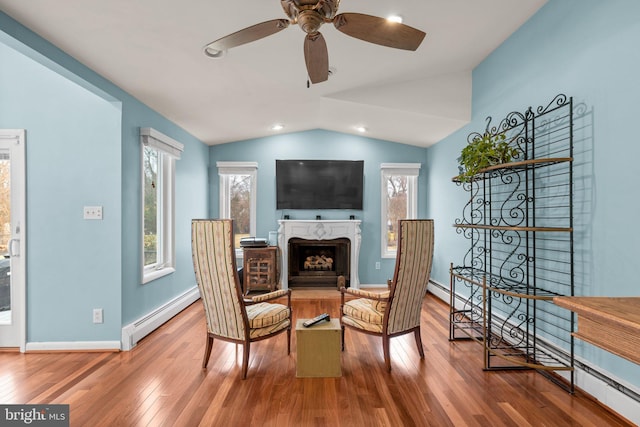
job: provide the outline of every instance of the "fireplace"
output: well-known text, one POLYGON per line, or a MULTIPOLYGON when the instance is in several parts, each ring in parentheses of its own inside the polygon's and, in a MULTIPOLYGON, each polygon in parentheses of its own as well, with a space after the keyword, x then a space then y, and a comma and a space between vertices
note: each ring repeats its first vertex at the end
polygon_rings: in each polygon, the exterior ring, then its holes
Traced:
POLYGON ((312 240, 292 237, 289 241, 288 279, 290 287, 321 287, 325 286, 336 287, 338 276, 344 276, 348 286, 350 279, 350 240, 346 238, 341 238, 326 240, 312 240))
POLYGON ((278 243, 281 255, 281 289, 287 289, 291 286, 336 286, 337 277, 343 275, 351 288, 359 288, 358 269, 358 259, 361 240, 360 227, 361 220, 279 220, 278 243), (292 243, 297 254, 290 254, 292 243))

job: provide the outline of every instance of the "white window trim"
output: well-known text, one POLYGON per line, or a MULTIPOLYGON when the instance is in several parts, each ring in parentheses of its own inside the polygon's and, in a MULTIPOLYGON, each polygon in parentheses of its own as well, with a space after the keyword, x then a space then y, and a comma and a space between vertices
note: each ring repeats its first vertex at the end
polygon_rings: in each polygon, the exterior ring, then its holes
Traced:
MULTIPOLYGON (((142 239, 140 252, 142 271, 141 283, 144 284, 175 272, 175 160, 179 159, 184 149, 184 145, 152 128, 140 128, 141 159, 143 159, 145 145, 156 149, 162 154, 159 159, 160 163, 159 173, 162 177, 162 190, 158 202, 162 210, 161 214, 162 218, 161 228, 158 234, 158 246, 161 253, 161 263, 144 267, 144 190, 142 194, 142 210, 141 221, 142 239)), ((144 167, 141 167, 141 182, 144 189, 144 167)))
POLYGON ((396 258, 396 251, 391 251, 387 249, 387 212, 388 208, 387 203, 387 188, 386 177, 390 175, 404 175, 413 178, 408 181, 408 188, 407 209, 408 219, 413 219, 417 218, 418 195, 418 178, 421 167, 421 163, 382 163, 380 167, 381 169, 381 254, 382 258, 396 258))
MULTIPOLYGON (((250 234, 254 237, 256 233, 257 211, 257 176, 258 162, 221 161, 217 161, 216 165, 218 169, 219 181, 219 218, 229 218, 230 214, 230 201, 227 194, 228 180, 228 175, 233 175, 242 174, 251 176, 251 192, 250 209, 251 213, 250 224, 250 234)), ((241 249, 236 249, 236 256, 242 258, 243 254, 241 249)))

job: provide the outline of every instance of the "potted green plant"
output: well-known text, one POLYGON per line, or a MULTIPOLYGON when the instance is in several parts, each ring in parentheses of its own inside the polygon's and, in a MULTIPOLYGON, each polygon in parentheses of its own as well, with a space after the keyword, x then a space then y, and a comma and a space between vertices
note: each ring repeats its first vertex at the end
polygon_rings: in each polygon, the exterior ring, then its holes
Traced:
POLYGON ((518 157, 518 152, 516 148, 510 146, 504 133, 492 134, 487 132, 482 135, 477 136, 466 146, 462 149, 460 157, 457 159, 459 164, 459 173, 458 179, 463 182, 470 182, 481 170, 491 166, 511 162, 513 158, 518 157))

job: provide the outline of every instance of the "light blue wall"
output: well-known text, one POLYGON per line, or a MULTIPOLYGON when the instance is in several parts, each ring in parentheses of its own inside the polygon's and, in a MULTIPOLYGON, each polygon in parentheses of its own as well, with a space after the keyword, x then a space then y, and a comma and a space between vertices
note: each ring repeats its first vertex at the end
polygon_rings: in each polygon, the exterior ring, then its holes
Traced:
MULTIPOLYGON (((460 216, 465 199, 464 192, 449 180, 457 171, 456 160, 469 132, 485 130, 485 117, 492 116, 497 120, 509 112, 547 104, 558 92, 572 96, 577 104, 575 118, 575 224, 576 294, 588 296, 639 296, 640 292, 636 265, 640 252, 640 229, 634 226, 633 213, 640 209, 640 200, 637 196, 637 160, 640 156, 636 125, 640 92, 637 71, 640 67, 640 57, 637 53, 640 39, 640 2, 633 0, 552 0, 473 71, 473 111, 471 124, 428 150, 429 185, 427 194, 430 215, 436 220, 439 243, 434 260, 433 278, 447 285, 449 262, 460 263, 468 246, 464 238, 457 235, 451 225, 460 216)), ((576 355, 640 389, 640 366, 577 340, 576 355)))
MULTIPOLYGON (((292 219, 315 219, 316 215, 321 215, 323 219, 348 219, 351 214, 361 221, 362 241, 359 262, 359 276, 361 284, 385 284, 387 279, 392 278, 395 259, 381 259, 381 242, 380 238, 381 220, 380 202, 381 198, 381 183, 380 164, 385 163, 422 163, 418 187, 424 195, 426 187, 426 173, 424 164, 425 152, 423 148, 323 130, 315 130, 304 132, 280 135, 214 146, 210 150, 212 170, 210 176, 211 208, 210 215, 217 218, 219 210, 219 181, 215 166, 217 161, 258 161, 257 236, 268 237, 268 231, 277 231, 278 225, 277 221, 285 214, 289 214, 292 219), (316 211, 294 210, 280 211, 276 209, 275 184, 275 159, 317 159, 364 160, 364 203, 362 211, 342 210, 320 210, 316 211), (375 270, 375 262, 381 262, 381 270, 375 270)), ((420 197, 418 209, 418 217, 424 217, 426 210, 426 198, 420 197)))
POLYGON ((27 190, 28 256, 27 277, 28 341, 120 341, 122 327, 195 286, 190 247, 190 218, 206 216, 208 208, 208 147, 180 128, 114 85, 0 12, 0 127, 27 129, 27 190), (185 145, 183 156, 176 164, 176 273, 141 286, 141 177, 139 127, 152 127, 185 145), (86 221, 81 218, 83 205, 103 205, 104 221, 86 221), (91 320, 92 308, 103 307, 105 324, 95 326, 91 320))
POLYGON ((139 102, 124 102, 123 113, 123 218, 122 237, 123 247, 122 270, 122 292, 123 324, 128 324, 167 302, 171 299, 196 286, 191 255, 191 219, 205 217, 208 210, 208 147, 183 130, 168 121, 139 102), (172 274, 142 285, 140 280, 141 274, 140 250, 141 246, 141 183, 139 127, 151 127, 184 144, 185 148, 180 160, 176 161, 175 249, 176 261, 176 272, 172 274))
POLYGON ((106 340, 118 335, 120 327, 120 291, 112 285, 118 283, 120 275, 119 261, 121 254, 119 234, 120 224, 120 148, 119 143, 120 109, 9 47, 0 44, 0 121, 0 128, 27 128, 27 264, 28 341, 106 340), (84 205, 103 205, 104 221, 83 221, 84 205), (102 307, 105 313, 104 325, 91 324, 92 307, 102 307))

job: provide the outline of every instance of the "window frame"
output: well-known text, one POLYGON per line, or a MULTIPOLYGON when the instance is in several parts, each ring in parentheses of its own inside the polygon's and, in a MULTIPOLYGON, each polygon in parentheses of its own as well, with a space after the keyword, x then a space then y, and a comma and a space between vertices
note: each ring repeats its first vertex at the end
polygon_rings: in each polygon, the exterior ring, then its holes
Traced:
POLYGON ((141 238, 141 283, 145 284, 159 278, 175 272, 175 161, 179 159, 184 149, 184 145, 165 135, 151 128, 140 128, 141 166, 141 238), (157 245, 158 257, 155 263, 145 266, 144 244, 145 178, 144 164, 145 148, 157 150, 158 156, 158 168, 157 183, 158 191, 156 219, 157 223, 157 245))
MULTIPOLYGON (((230 202, 229 175, 249 175, 251 178, 250 191, 250 235, 255 237, 257 218, 256 212, 257 204, 257 177, 258 163, 246 161, 218 161, 216 164, 218 170, 219 182, 219 218, 230 218, 231 204, 230 202)), ((243 252, 241 248, 236 248, 236 255, 239 259, 243 257, 243 252)))
POLYGON ((395 258, 397 250, 388 250, 387 225, 388 223, 388 207, 387 198, 388 194, 387 183, 387 176, 407 176, 407 219, 416 219, 418 210, 418 179, 421 167, 421 163, 382 163, 380 167, 381 171, 381 241, 381 258, 395 258))

